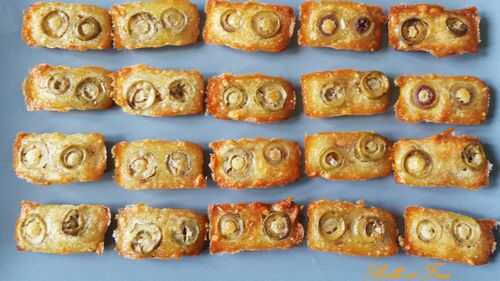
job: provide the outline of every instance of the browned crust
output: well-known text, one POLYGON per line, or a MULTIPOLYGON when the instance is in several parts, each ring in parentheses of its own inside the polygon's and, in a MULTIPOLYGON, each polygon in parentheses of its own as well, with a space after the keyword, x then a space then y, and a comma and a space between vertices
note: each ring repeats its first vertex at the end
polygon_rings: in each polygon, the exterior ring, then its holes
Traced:
MULTIPOLYGON (((448 76, 433 74, 421 75, 400 76, 395 80, 395 84, 401 89, 399 97, 394 107, 395 113, 395 117, 399 120, 410 123, 426 122, 463 125, 478 125, 485 122, 489 113, 491 91, 484 81, 477 77, 471 76, 448 76), (439 102, 446 104, 442 107, 437 107, 427 110, 422 110, 405 101, 408 94, 412 94, 412 91, 402 91, 410 83, 419 83, 420 80, 422 84, 425 81, 443 84, 458 82, 470 83, 477 86, 480 102, 471 107, 466 110, 462 110, 458 113, 459 109, 452 99, 453 99, 448 93, 449 89, 441 89, 437 93, 439 96, 439 102)), ((474 100, 478 100, 476 96, 474 100)))
POLYGON ((471 7, 463 9, 453 10, 446 10, 443 6, 426 4, 406 5, 396 5, 391 7, 389 13, 388 33, 389 39, 389 45, 395 49, 401 51, 421 51, 428 52, 437 57, 443 57, 453 55, 459 55, 469 53, 474 53, 479 50, 480 36, 480 17, 476 7, 471 7), (460 17, 468 23, 469 33, 456 42, 444 42, 437 40, 429 40, 427 39, 420 43, 412 46, 405 43, 399 36, 398 32, 400 24, 406 19, 418 15, 425 19, 430 19, 446 15, 455 15, 460 17), (409 17, 405 15, 411 15, 409 17))
POLYGON ((307 0, 302 3, 300 7, 300 19, 301 25, 298 34, 298 43, 300 46, 317 47, 324 47, 342 50, 349 50, 361 52, 372 52, 380 50, 382 46, 383 33, 386 21, 386 17, 382 8, 378 6, 352 2, 350 1, 329 1, 307 0), (359 14, 366 14, 370 15, 375 24, 373 34, 370 36, 363 36, 357 39, 350 33, 341 40, 336 40, 332 41, 328 38, 314 39, 311 35, 312 31, 310 26, 313 12, 322 8, 330 4, 335 4, 335 8, 340 7, 355 11, 359 14), (349 38, 351 40, 345 40, 349 38))
MULTIPOLYGON (((211 115, 218 119, 234 120, 258 123, 268 123, 277 122, 289 119, 294 114, 296 103, 296 96, 293 84, 286 80, 280 77, 268 76, 260 73, 244 75, 235 75, 228 73, 223 73, 223 74, 209 78, 207 85, 207 112, 211 115), (287 93, 287 97, 283 109, 278 111, 261 113, 257 112, 255 108, 241 109, 231 110, 224 107, 223 102, 223 95, 226 85, 244 85, 253 81, 259 81, 257 80, 268 81, 273 81, 277 82, 284 87, 287 93)), ((247 97, 250 99, 253 97, 247 97)))
MULTIPOLYGON (((433 209, 416 206, 408 206, 404 213, 404 224, 405 230, 402 242, 402 247, 407 254, 416 256, 441 259, 452 262, 462 263, 473 266, 487 264, 496 247, 495 238, 493 232, 497 227, 496 221, 492 219, 475 220, 479 223, 481 230, 481 236, 479 244, 472 248, 461 249, 455 244, 453 249, 442 244, 437 244, 431 249, 425 249, 414 243, 413 238, 409 232, 412 222, 415 216, 420 216, 426 213, 430 216, 434 217, 460 215, 455 213, 437 209, 433 209), (471 251, 475 251, 475 255, 470 255, 471 251), (448 247, 443 254, 444 247, 448 247), (469 257, 464 254, 468 253, 469 257)), ((449 233, 447 236, 440 239, 448 239, 447 244, 453 239, 449 233)))
MULTIPOLYGON (((206 19, 203 34, 204 41, 208 44, 219 45, 223 45, 231 48, 238 49, 249 52, 263 51, 264 52, 280 52, 287 48, 290 42, 294 31, 295 23, 295 18, 293 8, 289 6, 261 3, 253 1, 243 2, 232 2, 225 0, 207 0, 205 7, 206 19), (246 11, 254 9, 260 9, 264 8, 267 10, 276 12, 282 17, 282 26, 279 34, 269 39, 249 40, 239 40, 233 39, 234 35, 229 38, 218 33, 218 31, 214 29, 214 25, 220 21, 213 19, 212 19, 214 11, 218 7, 230 7, 242 11, 246 11)), ((238 34, 237 36, 244 36, 244 34, 238 34)))
POLYGON ((270 204, 260 202, 231 204, 217 204, 208 206, 208 213, 210 225, 210 231, 209 235, 210 239, 210 254, 235 253, 243 251, 258 251, 267 250, 286 249, 294 247, 298 245, 303 241, 304 235, 304 229, 302 225, 299 221, 299 214, 302 206, 296 204, 292 201, 292 197, 291 198, 270 204), (263 232, 263 220, 267 214, 272 211, 279 211, 288 214, 290 221, 290 232, 289 236, 281 240, 271 240, 267 238, 263 232), (234 213, 239 214, 244 221, 244 226, 245 230, 240 239, 229 241, 220 236, 218 225, 218 219, 223 215, 228 213, 234 213))

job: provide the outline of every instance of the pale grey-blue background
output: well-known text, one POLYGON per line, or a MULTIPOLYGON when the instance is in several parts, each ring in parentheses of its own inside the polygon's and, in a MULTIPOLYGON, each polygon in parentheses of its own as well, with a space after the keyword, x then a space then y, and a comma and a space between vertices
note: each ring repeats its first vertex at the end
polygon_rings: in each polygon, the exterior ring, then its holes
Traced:
MULTIPOLYGON (((205 211, 207 205, 212 203, 262 200, 271 201, 291 196, 302 204, 321 198, 354 200, 364 198, 368 203, 387 208, 400 216, 405 206, 415 204, 449 209, 480 217, 500 218, 500 191, 497 172, 493 172, 491 188, 476 192, 455 189, 427 190, 395 185, 391 177, 365 182, 331 182, 302 178, 298 183, 285 187, 267 190, 243 191, 220 190, 211 183, 208 189, 199 191, 156 191, 128 192, 116 186, 112 180, 110 170, 101 182, 44 188, 29 184, 15 177, 11 167, 11 142, 18 131, 101 132, 106 135, 110 145, 118 141, 144 138, 185 139, 205 145, 214 139, 263 136, 289 138, 301 142, 305 134, 329 130, 374 130, 394 139, 405 137, 418 137, 437 133, 449 127, 438 125, 407 125, 394 120, 392 111, 380 116, 339 118, 327 120, 312 120, 303 116, 302 106, 298 106, 297 114, 289 121, 271 125, 258 125, 216 120, 209 116, 152 119, 127 115, 116 108, 103 112, 76 112, 68 113, 26 112, 21 91, 21 82, 33 65, 43 63, 77 66, 84 65, 99 65, 114 70, 122 66, 144 63, 164 68, 197 68, 207 77, 223 72, 245 73, 258 71, 273 75, 280 75, 293 81, 298 88, 298 77, 305 72, 341 68, 377 69, 386 72, 392 77, 401 74, 434 72, 448 74, 468 74, 480 76, 494 89, 493 97, 500 86, 498 64, 500 60, 500 3, 486 0, 434 1, 454 8, 477 5, 484 19, 482 23, 482 48, 478 54, 440 59, 421 53, 409 53, 397 52, 387 47, 373 54, 321 49, 298 48, 294 41, 287 51, 277 54, 251 54, 201 43, 189 47, 134 51, 78 52, 29 48, 21 41, 20 32, 22 10, 32 2, 28 0, 0 0, 0 75, 1 87, 0 192, 0 280, 34 280, 41 281, 52 280, 149 281, 164 280, 189 281, 204 280, 273 281, 296 280, 372 280, 368 274, 368 266, 388 264, 392 269, 402 265, 410 272, 424 273, 424 267, 433 261, 402 255, 378 260, 313 252, 302 246, 293 250, 220 256, 209 256, 206 251, 201 256, 186 258, 179 261, 132 261, 121 258, 112 249, 109 241, 104 256, 89 255, 61 256, 16 252, 13 236, 19 201, 25 199, 49 203, 97 203, 109 205, 115 212, 120 206, 141 201, 160 207, 182 207, 205 211)), ((457 127, 458 132, 477 135, 487 144, 490 158, 496 163, 500 152, 498 141, 500 134, 497 101, 493 98, 490 119, 485 125, 471 127, 457 127)), ((474 268, 460 265, 446 265, 441 270, 452 274, 452 281, 489 281, 500 280, 500 260, 496 258, 488 265, 474 268)), ((381 5, 386 9, 399 1, 372 0, 367 2, 381 5)), ((114 1, 79 0, 110 7, 114 1)), ((297 10, 301 1, 273 1, 290 4, 297 10)), ((199 8, 203 9, 203 0, 196 0, 199 8)))

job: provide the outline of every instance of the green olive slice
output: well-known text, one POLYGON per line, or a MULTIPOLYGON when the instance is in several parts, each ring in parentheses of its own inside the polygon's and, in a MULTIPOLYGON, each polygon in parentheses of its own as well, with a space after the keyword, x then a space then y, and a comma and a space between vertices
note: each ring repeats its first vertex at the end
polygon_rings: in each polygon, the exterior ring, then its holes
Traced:
POLYGON ((179 103, 183 103, 187 101, 191 97, 193 92, 194 92, 194 89, 190 82, 186 79, 181 78, 179 79, 174 80, 169 84, 168 89, 168 96, 171 101, 179 103))
POLYGON ((251 167, 252 157, 251 153, 243 149, 238 148, 234 148, 229 151, 224 155, 223 169, 228 176, 238 178, 248 176, 250 167, 251 167))
POLYGON ((405 154, 403 158, 403 170, 410 175, 417 178, 424 178, 428 176, 431 172, 433 167, 432 159, 430 155, 426 152, 422 150, 418 149, 413 149, 405 154))
POLYGON ((438 96, 435 91, 431 86, 426 85, 422 85, 418 87, 417 87, 415 91, 413 92, 412 99, 413 104, 421 109, 428 109, 432 108, 437 104, 438 100, 438 96))
POLYGON ((319 233, 325 238, 332 241, 338 240, 342 237, 346 230, 346 224, 344 218, 339 214, 333 211, 328 211, 321 216, 319 220, 319 226, 318 224, 319 233))
POLYGON ((220 23, 223 29, 228 32, 234 32, 240 28, 241 24, 241 16, 240 12, 234 9, 229 9, 225 11, 221 15, 220 19, 220 23))
POLYGON ((287 98, 287 93, 283 86, 278 83, 268 83, 258 88, 255 97, 255 102, 263 108, 268 111, 274 112, 283 109, 287 98))
POLYGON ((130 176, 139 180, 144 181, 149 179, 157 174, 157 165, 153 155, 150 153, 140 153, 134 157, 129 161, 128 168, 128 172, 130 176))
POLYGON ((148 109, 153 106, 156 101, 158 93, 154 85, 150 82, 142 80, 139 80, 132 85, 127 91, 127 102, 129 106, 133 109, 138 110, 144 110, 148 109))
POLYGON ((88 41, 96 38, 102 31, 101 24, 93 17, 85 17, 78 22, 76 28, 76 34, 79 39, 83 41, 88 41))
POLYGON ((431 219, 424 219, 420 221, 419 221, 416 226, 416 231, 417 237, 420 241, 428 243, 430 242, 439 240, 442 234, 442 228, 439 223, 431 219))
POLYGON ((171 236, 176 243, 182 246, 188 246, 194 244, 198 239, 200 232, 199 225, 197 221, 191 218, 184 217, 177 220, 178 221, 171 230, 171 236))
POLYGON ((45 167, 48 161, 48 150, 46 145, 42 142, 31 142, 23 145, 20 151, 20 161, 23 165, 25 167, 29 169, 33 169, 45 167))
POLYGON ((42 243, 45 239, 47 235, 47 228, 46 224, 44 220, 40 215, 36 214, 29 214, 23 221, 21 225, 21 230, 20 230, 22 238, 27 242, 32 245, 38 245, 42 243))
POLYGON ((361 237, 364 241, 373 242, 383 240, 385 235, 386 230, 385 229, 385 225, 384 221, 375 216, 369 215, 366 216, 364 215, 354 219, 353 228, 354 234, 361 237))
POLYGON ((161 16, 163 24, 166 30, 167 30, 171 31, 175 33, 179 33, 183 31, 186 27, 188 22, 188 18, 186 14, 178 9, 174 8, 168 8, 163 12, 161 16))
POLYGON ((383 96, 387 94, 389 90, 389 79, 382 73, 377 71, 373 71, 365 74, 361 79, 361 85, 363 92, 368 98, 373 99, 378 99, 383 96))
POLYGON ((87 153, 85 149, 83 147, 76 145, 70 145, 63 150, 60 155, 60 160, 63 167, 67 169, 75 169, 82 165, 86 158, 87 153))
POLYGON ((359 138, 356 144, 355 148, 355 152, 354 154, 357 159, 363 162, 376 161, 382 159, 385 155, 387 151, 387 141, 382 137, 378 135, 372 133, 368 133, 359 138))
POLYGON ((95 104, 101 100, 106 96, 108 91, 106 85, 104 81, 100 79, 92 77, 88 77, 90 78, 86 78, 79 83, 76 88, 76 96, 83 102, 91 104, 95 104))
POLYGON ((322 87, 321 92, 321 98, 324 103, 329 106, 335 107, 339 107, 343 105, 345 103, 347 94, 347 86, 343 83, 335 81, 326 84, 322 87))
POLYGON ((224 90, 223 95, 224 106, 228 108, 229 109, 239 109, 243 107, 246 103, 248 98, 247 95, 243 89, 239 87, 235 86, 230 86, 224 90))
POLYGON ((403 39, 407 44, 412 45, 420 43, 427 37, 429 28, 427 23, 423 19, 417 18, 411 18, 404 21, 401 28, 401 35, 403 39))
POLYGON ((479 170, 483 168, 486 164, 487 162, 485 153, 482 145, 478 143, 473 143, 469 144, 463 149, 462 154, 462 159, 467 166, 475 170, 479 170))
POLYGON ((65 34, 68 29, 70 23, 69 20, 69 16, 64 11, 60 10, 53 10, 46 15, 42 20, 41 27, 43 32, 48 36, 54 38, 61 38, 65 34))
POLYGON ((172 175, 177 176, 184 176, 188 174, 191 170, 192 168, 191 158, 187 153, 179 151, 177 151, 170 153, 167 157, 166 163, 167 165, 167 169, 172 175))
POLYGON ((149 254, 159 247, 162 239, 162 233, 160 228, 156 224, 152 223, 136 223, 131 231, 132 237, 130 244, 131 249, 138 254, 145 255, 149 254))
POLYGON ((317 23, 317 27, 320 33, 325 36, 329 36, 334 35, 338 28, 338 21, 336 16, 335 13, 330 13, 320 17, 317 23))
POLYGON ((240 237, 244 230, 244 222, 239 214, 235 214, 229 213, 230 214, 225 214, 219 218, 218 223, 218 228, 219 232, 224 239, 229 240, 234 240, 240 237))
POLYGON ((48 89, 52 94, 57 95, 62 95, 66 93, 70 87, 71 83, 68 77, 67 77, 63 74, 57 73, 50 76, 47 83, 48 89))
POLYGON ((145 12, 139 12, 130 17, 128 24, 128 31, 131 37, 141 40, 151 39, 158 31, 158 21, 152 14, 145 12))
POLYGON ((267 162, 273 165, 277 165, 287 158, 288 154, 286 148, 282 145, 278 143, 274 142, 270 142, 263 148, 263 152, 264 158, 267 162))
POLYGON ((451 87, 451 92, 453 100, 460 106, 466 106, 471 104, 475 96, 473 88, 465 85, 458 84, 451 87))
POLYGON ((457 243, 462 246, 466 246, 470 247, 477 243, 480 237, 481 233, 481 228, 479 224, 474 219, 466 217, 462 217, 454 221, 452 225, 452 230, 453 236, 457 243))
POLYGON ((264 220, 264 233, 270 238, 274 240, 282 240, 289 236, 291 229, 291 223, 289 215, 283 212, 273 211, 266 216, 264 220))
POLYGON ((331 147, 333 148, 326 149, 321 155, 320 160, 320 165, 323 169, 328 171, 330 170, 337 169, 343 166, 344 162, 344 157, 342 153, 339 149, 335 148, 331 147))
POLYGON ((78 209, 71 209, 66 212, 66 213, 61 224, 61 231, 66 234, 72 236, 78 236, 81 231, 83 230, 85 221, 84 222, 84 218, 78 209))
POLYGON ((252 17, 251 22, 253 31, 260 37, 265 39, 273 37, 278 34, 281 28, 281 21, 280 16, 276 13, 272 11, 259 11, 252 17))
POLYGON ((446 20, 446 25, 448 29, 453 35, 457 37, 461 37, 467 34, 469 28, 465 22, 459 18, 455 17, 451 16, 453 17, 448 17, 446 20))

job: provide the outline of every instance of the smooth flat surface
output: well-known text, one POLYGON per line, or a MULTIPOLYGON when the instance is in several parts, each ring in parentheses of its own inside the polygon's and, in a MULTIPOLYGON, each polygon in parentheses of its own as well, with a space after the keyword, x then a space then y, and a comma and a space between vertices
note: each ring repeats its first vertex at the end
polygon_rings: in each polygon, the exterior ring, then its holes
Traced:
MULTIPOLYGON (((391 177, 363 182, 330 182, 302 177, 298 183, 277 189, 246 191, 232 191, 217 189, 211 181, 208 189, 199 191, 153 191, 129 192, 116 186, 112 179, 110 168, 101 182, 44 188, 29 184, 15 177, 11 167, 11 144, 18 131, 50 132, 59 131, 68 133, 96 131, 105 134, 109 142, 108 147, 121 140, 132 140, 145 138, 184 139, 202 144, 206 150, 209 142, 216 139, 264 136, 288 138, 302 143, 304 134, 332 130, 374 130, 393 139, 425 136, 437 133, 449 127, 438 125, 407 125, 394 120, 392 111, 376 117, 353 117, 322 120, 313 120, 304 116, 301 105, 291 120, 271 125, 256 125, 238 122, 216 120, 209 116, 156 119, 126 115, 118 107, 102 112, 74 112, 68 113, 26 112, 21 90, 21 82, 33 65, 43 63, 77 66, 84 65, 99 65, 113 70, 133 64, 144 63, 163 68, 199 69, 207 77, 224 72, 244 73, 259 72, 282 76, 293 81, 297 88, 300 75, 307 72, 342 68, 378 69, 391 75, 433 72, 447 74, 467 74, 480 76, 492 87, 494 97, 500 86, 498 63, 500 59, 500 3, 487 0, 435 1, 454 8, 476 5, 484 19, 482 23, 482 48, 480 54, 438 59, 427 54, 396 52, 388 47, 377 53, 357 53, 324 49, 298 48, 295 41, 287 51, 277 54, 253 54, 201 43, 190 47, 132 51, 114 51, 81 53, 59 50, 31 49, 22 42, 19 34, 22 11, 33 1, 15 0, 1 0, 0 5, 0 79, 2 87, 1 100, 0 178, 2 185, 0 192, 0 280, 70 281, 74 280, 125 281, 129 280, 222 281, 228 280, 249 281, 316 280, 362 281, 369 280, 440 280, 427 275, 427 268, 437 261, 399 255, 378 260, 369 258, 349 257, 310 251, 304 245, 292 250, 220 256, 209 256, 206 250, 201 256, 187 258, 177 261, 132 261, 121 258, 112 249, 110 237, 103 256, 89 255, 61 256, 16 252, 13 236, 19 200, 33 200, 45 203, 99 203, 109 205, 114 211, 127 204, 143 202, 159 207, 175 207, 192 208, 205 212, 208 204, 221 202, 272 201, 292 196, 302 204, 321 198, 354 200, 365 199, 367 203, 389 209, 400 217, 406 205, 415 204, 453 210, 479 217, 500 218, 500 192, 496 168, 493 174, 491 187, 477 192, 455 189, 419 189, 396 185, 391 177), (370 269, 385 267, 388 273, 399 267, 416 276, 402 275, 397 278, 379 278, 369 273, 370 269)), ((500 259, 496 258, 488 265, 480 267, 446 264, 438 271, 449 274, 440 277, 455 281, 495 281, 500 277, 500 259)), ((471 127, 457 127, 457 132, 478 135, 487 145, 489 157, 496 166, 500 148, 500 125, 497 102, 493 97, 490 119, 485 125, 471 127)), ((366 1, 386 8, 401 1, 366 1)), ((110 8, 112 1, 82 0, 110 8)), ((287 3, 297 10, 301 1, 273 1, 287 3)), ((198 8, 203 9, 203 1, 197 0, 198 8)))

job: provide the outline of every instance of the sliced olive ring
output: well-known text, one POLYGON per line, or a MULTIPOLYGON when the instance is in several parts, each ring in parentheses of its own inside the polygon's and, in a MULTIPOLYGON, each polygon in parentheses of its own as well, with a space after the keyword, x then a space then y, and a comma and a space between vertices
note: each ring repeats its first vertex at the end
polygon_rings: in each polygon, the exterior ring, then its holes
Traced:
POLYGON ((174 241, 178 244, 182 246, 188 246, 194 244, 198 239, 200 231, 199 225, 197 221, 193 219, 189 218, 180 218, 171 231, 171 236, 174 241))
POLYGON ((284 106, 287 98, 287 93, 283 86, 277 83, 268 83, 258 88, 255 97, 255 102, 263 108, 269 111, 277 111, 282 110, 284 106))
POLYGON ((426 152, 422 150, 418 149, 413 149, 405 154, 403 158, 403 168, 405 172, 414 177, 419 178, 424 178, 430 174, 432 170, 433 166, 431 156, 426 152))
POLYGON ((438 100, 438 97, 435 91, 432 87, 426 85, 422 85, 417 88, 416 89, 413 93, 412 97, 412 101, 414 105, 422 109, 429 109, 433 107, 437 104, 438 100))
POLYGON ((79 83, 76 88, 76 95, 81 101, 92 104, 95 104, 106 96, 107 92, 107 88, 105 83, 103 80, 96 78, 90 77, 86 78, 79 83))
POLYGON ((333 13, 328 14, 323 16, 318 20, 317 27, 320 33, 325 36, 329 36, 334 35, 338 28, 338 21, 336 15, 333 13))
POLYGON ((332 147, 326 150, 321 154, 320 161, 320 165, 323 169, 328 171, 329 170, 337 169, 343 166, 344 162, 344 157, 342 153, 337 149, 332 147))
POLYGON ((369 17, 365 16, 363 16, 357 18, 354 23, 354 27, 358 34, 363 35, 368 33, 371 29, 372 25, 372 21, 369 17))
POLYGON ((364 94, 366 94, 368 98, 373 99, 378 99, 388 93, 390 85, 389 84, 389 79, 382 72, 373 71, 365 74, 361 79, 361 85, 364 94))
POLYGON ((474 90, 471 86, 458 84, 451 87, 451 93, 454 101, 460 106, 466 106, 471 104, 474 99, 475 93, 474 95, 474 90))
POLYGON ((59 10, 55 10, 48 13, 42 20, 41 26, 44 33, 50 37, 55 38, 61 38, 65 34, 68 29, 69 25, 69 16, 63 11, 59 10))
POLYGON ((76 145, 72 145, 67 147, 61 152, 60 156, 60 160, 63 167, 67 169, 75 169, 82 165, 85 160, 87 155, 86 151, 83 147, 76 145))
POLYGON ((186 27, 187 26, 188 18, 183 12, 178 9, 174 8, 167 8, 162 14, 161 18, 165 29, 171 31, 175 33, 179 33, 183 31, 186 27))
POLYGON ((478 143, 473 143, 469 144, 463 149, 462 154, 462 159, 467 166, 475 170, 479 170, 483 168, 486 164, 487 162, 485 153, 482 145, 478 143))
POLYGON ((325 238, 329 240, 334 241, 340 239, 346 231, 346 224, 344 218, 340 215, 332 211, 328 211, 321 216, 319 220, 319 226, 318 224, 319 233, 325 238))
POLYGON ((172 175, 177 176, 184 176, 188 174, 191 170, 192 168, 191 158, 187 153, 179 151, 175 151, 175 152, 169 154, 167 157, 166 161, 167 169, 172 175))
POLYGON ((152 223, 136 223, 133 228, 131 232, 133 237, 130 243, 131 249, 138 254, 145 255, 149 254, 159 247, 162 239, 162 233, 160 228, 156 224, 152 223))
POLYGON ((464 217, 460 219, 455 220, 452 225, 452 230, 453 236, 457 243, 461 245, 470 247, 477 243, 480 237, 481 233, 481 229, 479 224, 473 219, 464 217))
POLYGON ((128 24, 128 31, 131 36, 136 38, 140 40, 149 39, 153 37, 158 31, 158 21, 152 14, 145 12, 139 12, 130 17, 128 24))
POLYGON ((382 159, 385 155, 387 151, 387 142, 384 138, 380 136, 375 134, 370 133, 364 135, 360 137, 356 144, 355 148, 355 152, 354 154, 357 159, 363 162, 376 161, 382 159))
POLYGON ((240 177, 244 177, 248 175, 252 160, 252 154, 244 149, 234 148, 227 152, 224 158, 223 168, 225 173, 229 176, 238 178, 240 177))
POLYGON ((182 103, 186 102, 192 94, 194 90, 193 87, 190 82, 186 79, 180 78, 182 79, 177 79, 171 82, 168 87, 168 95, 171 101, 182 103))
POLYGON ((281 20, 279 15, 272 11, 261 11, 252 16, 251 20, 252 28, 255 33, 262 38, 266 39, 273 37, 278 34, 281 28, 281 20))
POLYGON ((44 220, 40 215, 36 214, 31 214, 26 217, 22 223, 21 228, 21 235, 25 241, 32 245, 38 245, 42 243, 45 239, 47 234, 47 228, 46 224, 44 220))
POLYGON ((419 221, 416 226, 416 233, 419 240, 423 242, 430 242, 439 240, 442 234, 442 228, 439 223, 431 219, 424 219, 420 221, 419 221))
POLYGON ((362 236, 363 240, 371 242, 383 240, 386 231, 385 228, 385 223, 379 218, 375 216, 363 216, 354 219, 353 231, 355 235, 362 236))
POLYGON ((219 232, 224 239, 230 240, 234 240, 240 237, 244 230, 244 224, 243 220, 239 214, 235 214, 229 213, 231 214, 225 214, 219 218, 218 223, 218 228, 219 232))
POLYGON ((223 94, 224 106, 230 109, 238 109, 243 107, 246 103, 248 98, 247 95, 243 89, 239 87, 235 86, 231 86, 224 90, 223 94))
POLYGON ((101 25, 94 17, 86 17, 81 20, 78 23, 76 27, 76 34, 79 39, 83 41, 88 41, 98 37, 102 30, 101 25))
POLYGON ((69 235, 74 236, 78 236, 81 231, 83 230, 85 221, 84 222, 84 218, 78 209, 71 209, 66 212, 66 213, 61 224, 61 231, 66 234, 69 235))
POLYGON ((44 143, 40 142, 32 142, 24 145, 20 152, 20 160, 23 165, 24 166, 29 169, 34 169, 43 167, 47 164, 48 160, 48 151, 47 147, 44 143))
POLYGON ((129 161, 128 167, 128 171, 129 175, 137 179, 145 181, 152 177, 156 175, 157 171, 157 165, 155 160, 152 154, 148 153, 142 155, 138 155, 129 161))
POLYGON ((69 78, 62 74, 58 74, 51 75, 48 80, 47 83, 48 88, 51 93, 55 95, 62 95, 67 92, 70 87, 71 84, 69 78))
POLYGON ((287 158, 288 154, 286 149, 283 145, 273 142, 272 142, 268 144, 263 148, 263 153, 265 160, 269 163, 273 165, 277 165, 287 158))
POLYGON ((240 12, 234 9, 231 9, 227 10, 223 13, 222 14, 220 18, 220 23, 223 29, 228 32, 234 32, 240 28, 241 24, 241 16, 240 12))
POLYGON ((408 44, 412 45, 420 43, 425 40, 428 34, 428 29, 429 29, 428 25, 424 20, 417 18, 411 18, 404 21, 401 28, 401 35, 404 41, 408 44))
POLYGON ((142 80, 136 82, 128 89, 127 94, 127 102, 129 106, 133 109, 138 110, 145 110, 153 106, 156 101, 158 94, 158 92, 154 85, 150 82, 142 80))
POLYGON ((273 211, 266 216, 264 220, 264 233, 270 238, 274 240, 282 240, 289 236, 291 229, 291 223, 289 215, 283 212, 273 211))
POLYGON ((448 17, 446 20, 446 25, 449 31, 457 37, 461 37, 467 34, 468 31, 468 27, 466 23, 462 20, 456 17, 448 17))
POLYGON ((346 100, 347 94, 347 87, 344 83, 338 82, 330 82, 323 86, 321 90, 321 98, 323 102, 329 106, 338 107, 344 104, 346 100))

